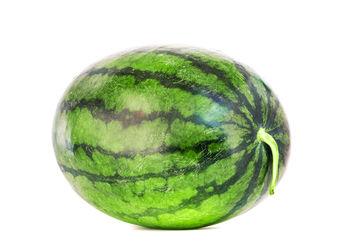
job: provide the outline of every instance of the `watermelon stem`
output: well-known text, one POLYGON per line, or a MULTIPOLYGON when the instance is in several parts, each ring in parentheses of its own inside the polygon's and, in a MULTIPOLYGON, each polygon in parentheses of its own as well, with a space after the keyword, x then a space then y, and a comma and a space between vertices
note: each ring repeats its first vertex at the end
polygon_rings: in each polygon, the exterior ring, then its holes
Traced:
POLYGON ((274 194, 274 190, 277 182, 278 171, 279 155, 278 146, 275 140, 271 135, 266 132, 264 128, 260 128, 257 134, 257 136, 258 140, 265 143, 271 148, 273 160, 272 171, 272 178, 270 188, 270 195, 272 195, 274 194))

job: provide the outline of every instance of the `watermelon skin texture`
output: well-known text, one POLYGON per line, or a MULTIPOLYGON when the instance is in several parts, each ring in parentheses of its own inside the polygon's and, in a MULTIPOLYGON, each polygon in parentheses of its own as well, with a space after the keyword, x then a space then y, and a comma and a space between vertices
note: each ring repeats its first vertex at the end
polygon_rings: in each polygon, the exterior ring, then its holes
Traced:
POLYGON ((276 96, 255 73, 238 63, 222 55, 201 49, 181 47, 153 47, 139 49, 115 55, 97 63, 77 77, 67 90, 58 106, 53 128, 53 144, 58 163, 65 176, 79 195, 88 202, 103 212, 122 221, 152 228, 175 229, 197 228, 222 222, 250 209, 267 194, 271 180, 272 153, 269 147, 257 139, 257 131, 262 127, 276 140, 280 154, 278 181, 284 173, 289 149, 289 130, 285 115, 276 96))

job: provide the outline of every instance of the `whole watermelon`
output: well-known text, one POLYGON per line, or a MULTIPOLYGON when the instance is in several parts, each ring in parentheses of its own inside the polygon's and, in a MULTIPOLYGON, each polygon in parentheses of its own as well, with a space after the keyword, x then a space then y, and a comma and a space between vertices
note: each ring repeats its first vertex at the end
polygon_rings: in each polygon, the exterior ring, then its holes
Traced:
POLYGON ((243 212, 255 205, 268 191, 272 193, 276 180, 280 179, 285 169, 289 146, 289 134, 287 121, 277 98, 259 77, 237 62, 216 53, 194 48, 153 47, 135 50, 110 57, 96 64, 76 78, 64 95, 58 107, 54 123, 53 143, 58 163, 65 176, 79 194, 92 205, 107 214, 123 221, 148 227, 175 229, 196 228, 222 222, 243 212))

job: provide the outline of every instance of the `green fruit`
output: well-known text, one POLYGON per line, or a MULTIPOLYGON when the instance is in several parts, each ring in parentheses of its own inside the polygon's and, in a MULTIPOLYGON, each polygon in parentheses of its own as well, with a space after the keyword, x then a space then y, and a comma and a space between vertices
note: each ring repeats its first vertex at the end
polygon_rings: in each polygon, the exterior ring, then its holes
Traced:
POLYGON ((77 78, 68 89, 58 107, 54 125, 53 142, 58 163, 69 182, 84 199, 103 212, 123 221, 148 227, 180 229, 202 227, 224 221, 245 211, 257 203, 269 190, 272 194, 276 182, 284 173, 289 147, 289 134, 287 121, 277 98, 258 76, 236 62, 215 53, 192 48, 155 47, 135 50, 109 58, 96 64, 77 78))

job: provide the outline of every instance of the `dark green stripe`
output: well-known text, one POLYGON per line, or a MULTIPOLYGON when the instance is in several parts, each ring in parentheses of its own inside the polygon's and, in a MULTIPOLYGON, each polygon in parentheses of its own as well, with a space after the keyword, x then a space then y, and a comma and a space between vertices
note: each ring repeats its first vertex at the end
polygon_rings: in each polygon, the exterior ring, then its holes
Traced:
POLYGON ((169 112, 161 111, 155 111, 149 114, 146 114, 141 111, 132 111, 125 109, 118 113, 115 112, 115 108, 108 109, 105 107, 105 103, 103 99, 91 99, 89 100, 83 99, 79 100, 63 101, 60 108, 61 112, 73 111, 78 108, 82 109, 87 108, 91 113, 94 118, 104 121, 106 124, 112 121, 116 120, 121 122, 124 129, 130 126, 139 125, 145 120, 149 121, 153 121, 159 118, 164 118, 170 122, 176 119, 187 122, 191 122, 197 125, 203 125, 209 128, 219 127, 224 124, 233 124, 241 128, 246 129, 251 129, 233 121, 225 122, 208 121, 204 121, 199 115, 195 115, 185 118, 177 109, 173 109, 169 112))
POLYGON ((278 146, 279 152, 281 156, 281 160, 283 161, 283 165, 285 165, 287 158, 288 151, 289 145, 290 144, 285 144, 281 142, 281 141, 277 139, 276 142, 278 146))
POLYGON ((249 197, 253 192, 257 185, 257 180, 259 176, 260 172, 262 168, 262 146, 260 145, 259 149, 259 153, 258 160, 254 165, 254 171, 253 176, 250 181, 249 184, 249 185, 245 192, 243 196, 227 214, 218 220, 219 221, 223 221, 230 217, 232 214, 247 204, 247 201, 249 197))
MULTIPOLYGON (((116 159, 123 157, 124 158, 132 158, 137 155, 141 155, 143 156, 148 155, 154 153, 160 153, 164 154, 178 152, 184 152, 190 149, 181 149, 180 147, 168 146, 164 144, 157 148, 153 149, 148 149, 141 151, 124 151, 117 153, 107 150, 106 150, 99 146, 94 146, 82 143, 84 144, 75 144, 73 147, 73 151, 74 153, 79 147, 83 149, 87 155, 91 158, 94 151, 98 151, 102 154, 108 155, 113 157, 116 159)), ((210 144, 215 143, 220 143, 226 141, 226 136, 222 135, 217 139, 205 141, 202 141, 196 144, 192 149, 195 151, 199 152, 204 150, 205 152, 209 151, 210 144)))
MULTIPOLYGON (((273 109, 271 101, 271 97, 272 93, 271 91, 263 81, 259 78, 260 83, 261 82, 266 94, 267 100, 267 104, 265 105, 266 111, 266 118, 265 122, 263 122, 264 127, 267 128, 267 123, 271 115, 272 109, 273 109)), ((256 92, 257 97, 258 95, 258 94, 255 87, 252 84, 250 80, 249 79, 248 86, 251 86, 252 91, 256 92)))
POLYGON ((272 108, 272 113, 267 122, 266 123, 266 127, 269 128, 270 128, 275 121, 276 115, 277 115, 277 111, 280 106, 280 104, 277 98, 275 96, 274 100, 275 98, 275 106, 276 107, 272 108))
POLYGON ((248 87, 251 92, 252 93, 255 106, 255 111, 251 111, 251 113, 253 117, 253 119, 258 125, 262 125, 263 124, 262 113, 261 99, 258 94, 256 89, 252 84, 250 80, 250 75, 245 68, 241 65, 237 63, 235 63, 235 65, 237 69, 242 75, 244 77, 246 84, 247 82, 248 87))
POLYGON ((271 93, 272 95, 271 91, 264 82, 260 79, 263 85, 266 92, 268 102, 267 105, 267 111, 266 118, 264 126, 267 128, 267 124, 268 120, 269 119, 271 115, 272 109, 273 108, 271 102, 271 93))
POLYGON ((268 166, 272 166, 272 160, 273 162, 271 148, 268 146, 264 144, 263 147, 264 147, 266 158, 267 156, 266 163, 267 166, 265 170, 266 171, 265 175, 266 175, 262 190, 259 195, 259 196, 255 202, 255 204, 259 202, 266 194, 267 193, 271 183, 272 172, 272 168, 268 166))
POLYGON ((279 126, 268 131, 269 134, 272 135, 281 133, 285 133, 286 132, 285 129, 285 125, 284 123, 279 126))
MULTIPOLYGON (((148 178, 155 177, 167 178, 180 175, 187 174, 194 171, 201 172, 207 169, 211 165, 219 161, 227 158, 243 150, 247 147, 248 143, 244 141, 239 145, 233 149, 224 150, 213 153, 209 152, 209 145, 213 143, 219 142, 221 140, 212 140, 210 141, 204 141, 197 144, 193 149, 198 152, 203 152, 203 156, 198 160, 198 164, 184 168, 177 168, 176 166, 169 170, 165 170, 160 173, 149 173, 137 176, 124 177, 117 174, 113 176, 107 176, 92 174, 86 171, 82 170, 78 170, 64 166, 62 163, 61 166, 62 170, 71 174, 75 177, 78 176, 84 176, 88 178, 91 182, 106 182, 111 184, 120 181, 134 182, 140 180, 144 180, 148 178)), ((94 147, 85 145, 74 146, 75 151, 79 146, 83 149, 90 158, 92 158, 92 154, 94 150, 98 150, 101 153, 112 156, 117 159, 123 157, 128 158, 136 156, 136 152, 125 152, 116 154, 98 147, 94 147)), ((162 150, 156 152, 162 153, 170 153, 182 151, 183 150, 179 148, 167 147, 162 150)), ((148 151, 143 154, 150 154, 148 151)))

